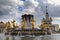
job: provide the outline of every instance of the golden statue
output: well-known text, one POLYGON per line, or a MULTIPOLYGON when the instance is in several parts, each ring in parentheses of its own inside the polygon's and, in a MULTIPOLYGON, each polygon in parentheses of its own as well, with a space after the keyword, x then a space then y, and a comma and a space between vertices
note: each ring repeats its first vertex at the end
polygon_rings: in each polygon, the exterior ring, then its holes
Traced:
POLYGON ((31 20, 32 28, 32 33, 34 30, 35 20, 33 19, 31 20))
POLYGON ((34 27, 35 21, 33 18, 31 21, 32 27, 34 27))
POLYGON ((10 29, 11 24, 10 24, 9 20, 6 24, 6 29, 10 29))
POLYGON ((13 28, 15 28, 16 27, 15 22, 15 20, 13 20, 12 22, 11 20, 13 28))
POLYGON ((22 20, 21 23, 21 27, 24 28, 24 20, 22 20))

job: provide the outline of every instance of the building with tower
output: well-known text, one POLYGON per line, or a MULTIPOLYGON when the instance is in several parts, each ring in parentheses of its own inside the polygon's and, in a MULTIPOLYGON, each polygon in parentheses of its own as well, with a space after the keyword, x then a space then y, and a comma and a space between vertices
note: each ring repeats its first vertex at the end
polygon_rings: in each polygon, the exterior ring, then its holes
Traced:
POLYGON ((50 17, 49 16, 47 9, 47 5, 46 7, 46 14, 45 18, 42 19, 40 27, 42 31, 43 30, 44 32, 44 30, 49 33, 50 33, 50 29, 52 25, 52 18, 50 17))

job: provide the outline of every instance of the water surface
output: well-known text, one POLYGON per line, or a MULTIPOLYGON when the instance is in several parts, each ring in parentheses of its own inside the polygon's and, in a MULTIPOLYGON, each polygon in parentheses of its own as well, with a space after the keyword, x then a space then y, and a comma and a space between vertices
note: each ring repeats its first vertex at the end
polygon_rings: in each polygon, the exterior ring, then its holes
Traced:
POLYGON ((5 35, 2 33, 0 33, 0 40, 60 40, 60 34, 54 34, 50 35, 38 36, 17 36, 5 35))

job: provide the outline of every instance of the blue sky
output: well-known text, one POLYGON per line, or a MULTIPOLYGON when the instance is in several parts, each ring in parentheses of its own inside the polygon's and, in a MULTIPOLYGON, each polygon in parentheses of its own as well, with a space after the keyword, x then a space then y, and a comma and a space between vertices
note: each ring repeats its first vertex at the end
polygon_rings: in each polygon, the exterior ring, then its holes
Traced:
POLYGON ((36 21, 36 24, 39 25, 42 19, 45 15, 46 9, 46 4, 48 7, 48 12, 51 17, 52 17, 53 21, 52 23, 55 24, 55 23, 60 25, 60 0, 0 0, 0 21, 5 21, 3 22, 12 21, 10 20, 14 19, 18 22, 16 23, 20 23, 21 19, 21 15, 26 14, 33 14, 36 21))

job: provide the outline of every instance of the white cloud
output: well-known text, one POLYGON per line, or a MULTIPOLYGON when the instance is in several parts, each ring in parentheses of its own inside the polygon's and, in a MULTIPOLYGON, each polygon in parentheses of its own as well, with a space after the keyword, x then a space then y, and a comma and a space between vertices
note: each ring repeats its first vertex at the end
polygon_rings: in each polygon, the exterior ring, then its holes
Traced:
POLYGON ((30 0, 31 3, 36 7, 37 7, 39 3, 35 0, 30 0))
POLYGON ((24 2, 20 0, 17 1, 18 5, 24 5, 24 2))
POLYGON ((56 5, 54 6, 60 5, 60 0, 48 0, 48 3, 52 4, 56 5))
POLYGON ((37 1, 33 0, 27 0, 24 4, 23 8, 24 7, 27 9, 24 9, 23 13, 30 14, 34 13, 35 12, 35 8, 38 7, 39 3, 37 1))
POLYGON ((52 20, 53 18, 52 24, 58 24, 60 29, 60 17, 53 17, 52 20))
POLYGON ((60 17, 53 17, 54 20, 60 20, 60 17))

